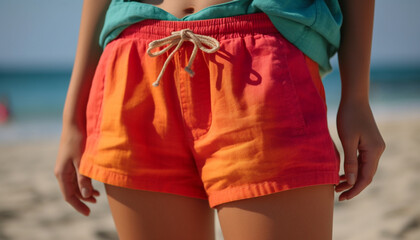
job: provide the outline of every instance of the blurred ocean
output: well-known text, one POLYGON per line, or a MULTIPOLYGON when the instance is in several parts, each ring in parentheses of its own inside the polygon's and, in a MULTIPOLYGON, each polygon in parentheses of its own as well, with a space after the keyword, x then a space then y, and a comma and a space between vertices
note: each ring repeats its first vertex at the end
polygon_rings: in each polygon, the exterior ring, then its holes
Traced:
MULTIPOLYGON (((46 71, 8 71, 4 70, 0 71, 0 102, 7 101, 11 112, 11 120, 5 124, 0 124, 0 143, 6 143, 44 138, 58 138, 61 130, 61 114, 71 73, 71 69, 66 70, 46 71)), ((407 69, 395 68, 373 68, 371 74, 371 91, 370 95, 372 107, 375 114, 381 117, 393 117, 403 114, 420 114, 420 67, 407 69)), ((323 79, 327 97, 330 120, 334 120, 340 97, 340 83, 338 70, 335 70, 323 79)))
MULTIPOLYGON (((371 68, 370 81, 370 103, 375 116, 384 120, 384 118, 388 118, 397 119, 409 117, 412 115, 420 116, 420 66, 416 67, 401 67, 389 66, 387 67, 371 68)), ((323 79, 327 100, 329 119, 335 118, 335 117, 340 99, 341 85, 338 67, 337 67, 323 79)))
POLYGON ((7 143, 28 140, 46 139, 59 136, 61 129, 61 114, 71 74, 71 70, 50 71, 33 71, 29 70, 15 71, 3 71, 0 71, 0 102, 6 102, 10 110, 10 121, 4 124, 0 124, 0 143, 7 143))

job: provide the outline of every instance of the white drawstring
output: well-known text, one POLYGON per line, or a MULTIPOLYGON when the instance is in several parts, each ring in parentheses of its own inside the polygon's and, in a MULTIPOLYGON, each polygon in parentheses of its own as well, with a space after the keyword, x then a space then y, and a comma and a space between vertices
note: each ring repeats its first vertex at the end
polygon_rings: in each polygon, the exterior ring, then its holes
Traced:
POLYGON ((158 86, 163 75, 170 60, 172 59, 175 52, 179 50, 184 41, 191 41, 194 45, 193 51, 189 60, 188 65, 184 69, 192 78, 196 74, 192 71, 191 66, 196 56, 198 48, 207 53, 213 53, 217 51, 220 47, 220 43, 214 38, 208 36, 196 34, 189 29, 183 29, 179 31, 172 32, 170 36, 157 40, 150 42, 147 52, 149 56, 154 57, 161 55, 166 52, 171 48, 176 45, 176 47, 170 54, 166 60, 159 75, 157 79, 152 85, 156 87, 158 86), (160 51, 152 53, 151 51, 155 48, 159 47, 169 45, 160 51), (204 47, 203 44, 208 46, 209 48, 204 47))

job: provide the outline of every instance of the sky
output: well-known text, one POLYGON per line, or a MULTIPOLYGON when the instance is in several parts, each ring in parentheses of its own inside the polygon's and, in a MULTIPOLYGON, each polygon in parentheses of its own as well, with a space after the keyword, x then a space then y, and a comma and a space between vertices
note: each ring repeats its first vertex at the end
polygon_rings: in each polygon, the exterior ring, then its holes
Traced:
MULTIPOLYGON (((0 68, 43 68, 47 69, 56 68, 72 68, 77 42, 81 11, 83 0, 0 0, 0 68)), ((376 3, 372 53, 372 66, 401 66, 408 65, 420 67, 420 15, 418 11, 420 7, 420 0, 378 0, 376 3)))

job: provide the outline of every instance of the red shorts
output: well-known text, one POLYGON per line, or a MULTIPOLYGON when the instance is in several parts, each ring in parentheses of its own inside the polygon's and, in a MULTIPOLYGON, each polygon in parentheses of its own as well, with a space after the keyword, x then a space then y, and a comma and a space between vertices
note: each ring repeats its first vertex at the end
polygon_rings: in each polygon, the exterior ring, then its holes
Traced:
MULTIPOLYGON (((264 13, 224 18, 195 21, 177 21, 145 20, 128 27, 119 37, 108 44, 104 50, 94 76, 87 108, 87 139, 79 170, 82 174, 105 183, 122 187, 175 194, 209 200, 210 207, 232 201, 261 196, 295 188, 323 184, 338 184, 339 158, 328 131, 324 92, 317 65, 283 37, 272 24, 264 13), (173 48, 159 56, 152 57, 147 54, 149 43, 170 36, 172 32, 188 28, 195 36, 186 36, 177 51, 173 48), (220 43, 220 47, 214 54, 198 50, 190 69, 196 73, 193 77, 184 68, 190 60, 194 46, 191 39, 200 35, 210 37, 220 43), (162 71, 161 83, 156 87, 152 86, 162 71)), ((165 46, 159 46, 151 52, 162 50, 165 46)), ((208 48, 209 43, 202 43, 208 48)))

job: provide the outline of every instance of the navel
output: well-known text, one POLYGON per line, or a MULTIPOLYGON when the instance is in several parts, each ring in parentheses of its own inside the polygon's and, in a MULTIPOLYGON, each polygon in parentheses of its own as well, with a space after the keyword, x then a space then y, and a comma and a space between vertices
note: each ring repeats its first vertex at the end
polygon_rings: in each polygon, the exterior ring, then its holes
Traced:
POLYGON ((185 8, 184 11, 185 14, 191 14, 195 12, 195 9, 192 7, 188 8, 185 8))

